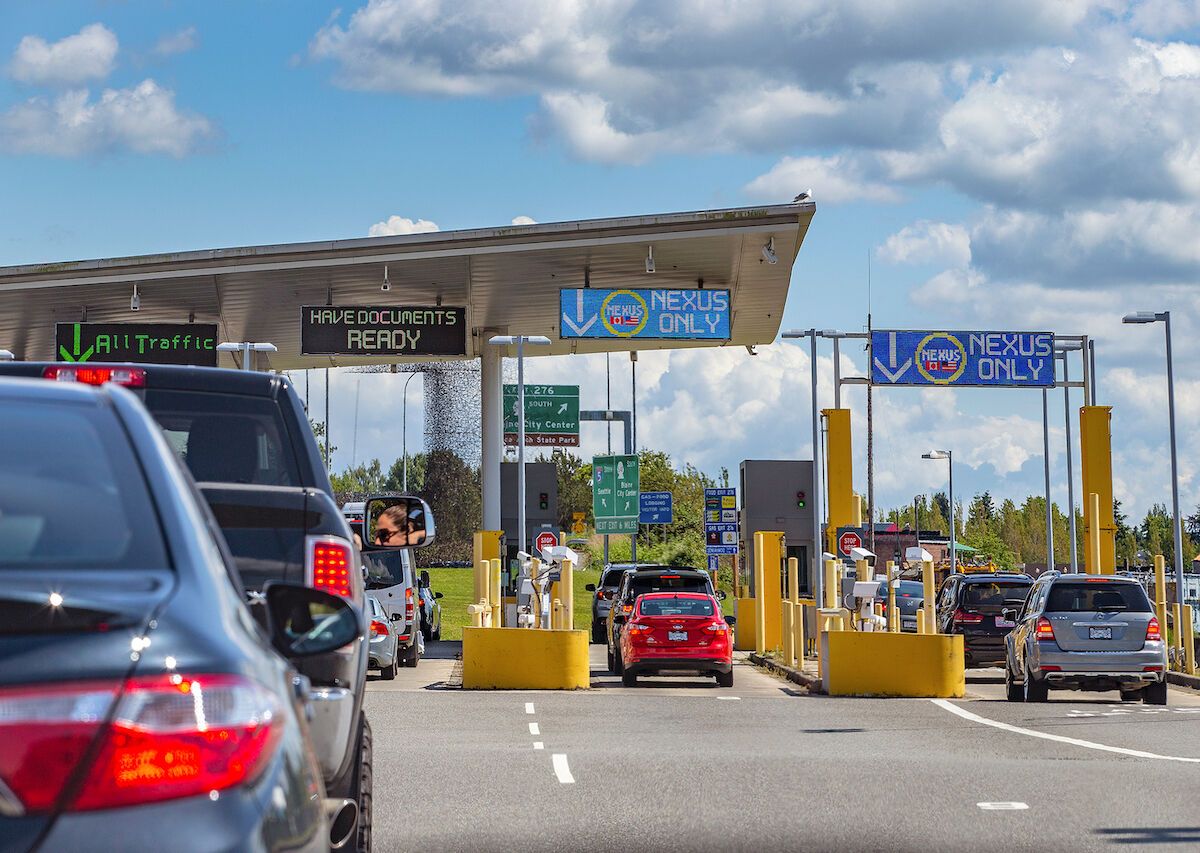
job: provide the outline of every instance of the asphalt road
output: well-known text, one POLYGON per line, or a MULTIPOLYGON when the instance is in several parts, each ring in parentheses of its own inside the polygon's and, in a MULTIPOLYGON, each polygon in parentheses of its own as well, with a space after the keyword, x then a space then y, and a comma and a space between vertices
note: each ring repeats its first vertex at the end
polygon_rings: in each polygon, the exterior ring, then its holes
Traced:
POLYGON ((1200 847, 1200 695, 1172 688, 1167 709, 1121 702, 1115 694, 1054 693, 1044 706, 1007 703, 996 671, 971 673, 966 700, 839 699, 809 695, 744 663, 736 666, 734 688, 718 689, 712 680, 659 678, 627 690, 605 668, 602 647, 592 646, 593 690, 574 692, 466 692, 453 688, 455 643, 429 644, 430 657, 390 682, 372 681, 366 701, 375 736, 375 844, 382 851, 429 850, 1007 850, 1191 849, 1200 847))

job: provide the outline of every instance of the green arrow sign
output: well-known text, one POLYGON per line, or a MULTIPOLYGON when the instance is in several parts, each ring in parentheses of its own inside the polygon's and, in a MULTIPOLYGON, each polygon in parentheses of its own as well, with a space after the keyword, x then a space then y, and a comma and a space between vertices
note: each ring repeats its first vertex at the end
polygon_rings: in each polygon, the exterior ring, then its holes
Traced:
POLYGON ((633 534, 637 532, 640 508, 640 481, 637 455, 620 455, 616 456, 598 456, 593 458, 593 511, 597 533, 633 534))
MULTIPOLYGON (((579 386, 526 384, 525 389, 525 422, 526 444, 538 446, 555 445, 579 446, 579 386)), ((517 408, 518 398, 516 385, 505 385, 503 402, 505 439, 507 444, 515 445, 519 429, 517 408)))

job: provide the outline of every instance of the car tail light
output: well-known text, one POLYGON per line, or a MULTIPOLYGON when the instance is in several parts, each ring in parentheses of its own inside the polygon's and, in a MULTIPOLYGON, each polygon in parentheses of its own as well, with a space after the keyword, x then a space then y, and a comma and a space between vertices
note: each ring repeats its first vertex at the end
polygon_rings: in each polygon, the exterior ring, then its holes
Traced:
POLYGON ((412 623, 415 611, 414 591, 411 586, 405 590, 405 620, 412 623))
POLYGON ((71 381, 96 386, 112 383, 128 387, 142 388, 146 386, 146 374, 144 369, 135 367, 98 367, 67 365, 51 365, 43 369, 43 378, 59 381, 71 381))
POLYGON ((1148 623, 1146 632, 1145 641, 1161 641, 1162 637, 1159 623, 1156 617, 1151 617, 1148 623))
POLYGON ((119 699, 111 724, 104 723, 119 686, 85 683, 0 689, 0 775, 29 813, 52 810, 93 740, 99 737, 98 751, 69 810, 82 811, 133 805, 213 792, 255 779, 273 752, 280 735, 278 702, 271 693, 241 676, 222 675, 176 676, 130 680, 119 699))
POLYGON ((308 576, 312 587, 347 598, 352 597, 352 589, 353 555, 350 544, 337 537, 310 537, 309 542, 309 557, 308 576))
POLYGON ((632 612, 633 606, 628 604, 623 606, 623 611, 627 614, 632 612))
POLYGON ((381 636, 388 636, 390 632, 386 623, 379 620, 372 620, 370 624, 370 632, 372 637, 381 636))
POLYGON ((602 600, 606 598, 605 593, 601 588, 596 591, 596 596, 597 600, 602 600))
POLYGON ((978 624, 982 622, 985 617, 981 614, 967 612, 961 609, 957 609, 953 615, 953 621, 957 623, 966 624, 978 624))
POLYGON ((638 623, 633 623, 628 626, 628 632, 630 636, 637 636, 644 633, 648 633, 652 630, 650 626, 638 623))
POLYGON ((1043 672, 1061 672, 1062 670, 1061 666, 1055 665, 1042 665, 1039 669, 1043 672))
POLYGON ((1048 619, 1042 617, 1037 620, 1035 631, 1035 638, 1038 640, 1055 640, 1053 628, 1048 619))
POLYGON ((705 631, 720 635, 727 633, 728 627, 726 623, 722 622, 714 622, 706 627, 705 631))
POLYGON ((663 580, 672 579, 680 579, 681 576, 674 574, 664 574, 659 577, 663 580))
POLYGON ((1162 672, 1165 668, 1161 665, 1147 665, 1143 667, 1143 672, 1162 672))

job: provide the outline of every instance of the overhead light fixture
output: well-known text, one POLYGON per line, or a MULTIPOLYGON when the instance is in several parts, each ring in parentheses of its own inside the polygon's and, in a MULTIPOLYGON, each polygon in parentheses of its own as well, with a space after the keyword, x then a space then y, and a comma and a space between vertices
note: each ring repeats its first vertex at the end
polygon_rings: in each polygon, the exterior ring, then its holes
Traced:
POLYGON ((775 252, 774 247, 774 240, 773 237, 762 247, 762 254, 763 260, 772 265, 777 264, 778 262, 778 257, 775 252))
POLYGON ((140 296, 136 282, 133 286, 133 290, 130 302, 130 311, 140 311, 140 296))
POLYGON ((645 262, 645 271, 647 274, 651 274, 655 273, 655 263, 653 255, 653 248, 652 245, 648 247, 648 253, 645 262))
POLYGON ((389 266, 385 265, 384 270, 384 274, 382 283, 380 288, 382 292, 389 292, 391 287, 388 275, 388 267, 389 266))
POLYGON ((1122 322, 1126 324, 1143 324, 1152 323, 1162 319, 1161 315, 1151 311, 1138 311, 1138 312, 1127 314, 1122 318, 1122 322))
POLYGON ((0 349, 0 361, 11 361, 15 360, 15 355, 11 350, 5 349, 0 349))

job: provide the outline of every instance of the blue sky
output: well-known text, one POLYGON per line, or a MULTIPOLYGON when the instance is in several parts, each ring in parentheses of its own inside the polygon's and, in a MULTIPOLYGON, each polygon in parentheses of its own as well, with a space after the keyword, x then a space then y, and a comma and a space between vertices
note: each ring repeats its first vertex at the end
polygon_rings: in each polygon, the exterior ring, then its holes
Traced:
MULTIPOLYGON (((865 321, 867 254, 872 254, 873 309, 877 327, 1040 329, 1097 336, 1101 403, 1113 405, 1117 494, 1138 511, 1169 495, 1161 331, 1119 326, 1124 310, 1171 308, 1176 321, 1184 506, 1200 502, 1197 347, 1200 205, 1200 60, 1195 3, 909 1, 722 4, 649 2, 355 2, 346 3, 66 2, 4 5, 0 13, 0 177, 10 203, 0 206, 0 264, 358 236, 394 216, 447 229, 507 224, 517 215, 545 221, 785 201, 810 187, 819 209, 797 263, 784 325, 860 329, 865 321)), ((781 342, 751 358, 742 350, 645 356, 638 375, 642 441, 713 471, 746 458, 806 456, 807 360, 804 352, 781 342)), ((1018 497, 1041 489, 1040 395, 1035 392, 895 391, 878 395, 877 481, 882 505, 940 486, 942 468, 918 459, 931 444, 954 446, 959 495, 985 489, 1018 497)), ((380 406, 359 414, 358 459, 391 453, 396 411, 380 406)), ((531 379, 603 384, 603 359, 558 358, 531 365, 531 379)), ((336 466, 350 463, 355 375, 334 376, 336 466)), ((1055 451, 1056 497, 1065 500, 1065 459, 1055 451)), ((862 391, 848 392, 860 444, 862 391)), ((409 431, 421 430, 418 404, 409 431)))

